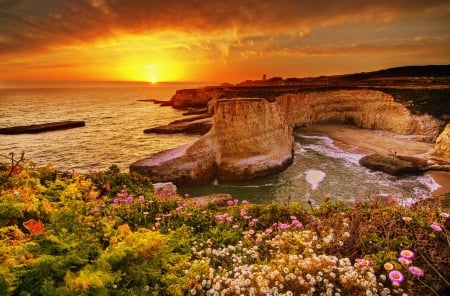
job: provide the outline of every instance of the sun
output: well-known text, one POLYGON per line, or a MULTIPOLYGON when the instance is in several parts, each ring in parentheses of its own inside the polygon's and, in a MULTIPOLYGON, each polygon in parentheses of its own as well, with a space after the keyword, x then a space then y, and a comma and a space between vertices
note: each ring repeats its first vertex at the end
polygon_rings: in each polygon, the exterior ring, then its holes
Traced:
POLYGON ((157 83, 157 68, 158 68, 156 64, 150 64, 145 68, 147 68, 147 72, 149 76, 150 80, 151 83, 153 84, 157 83))

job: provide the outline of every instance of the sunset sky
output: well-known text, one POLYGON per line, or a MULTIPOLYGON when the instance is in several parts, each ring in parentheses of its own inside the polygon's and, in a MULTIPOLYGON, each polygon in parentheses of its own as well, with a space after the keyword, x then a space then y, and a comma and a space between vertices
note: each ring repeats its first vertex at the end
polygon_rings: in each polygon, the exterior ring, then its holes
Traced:
POLYGON ((174 81, 235 82, 250 79, 259 79, 263 76, 300 77, 362 72, 407 65, 450 64, 450 0, 403 1, 387 0, 368 1, 292 0, 267 1, 263 0, 184 1, 168 0, 79 0, 75 1, 49 0, 0 0, 0 86, 15 81, 40 81, 44 80, 85 81, 126 80, 135 81, 174 81))

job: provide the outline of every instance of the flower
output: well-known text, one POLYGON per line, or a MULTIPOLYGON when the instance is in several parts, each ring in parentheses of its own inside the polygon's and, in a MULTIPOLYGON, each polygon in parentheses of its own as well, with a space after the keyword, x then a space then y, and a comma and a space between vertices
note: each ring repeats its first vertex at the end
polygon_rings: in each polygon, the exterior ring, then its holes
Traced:
POLYGON ((284 223, 281 223, 280 226, 281 229, 284 230, 288 229, 289 227, 289 225, 284 223))
POLYGON ((442 232, 442 228, 437 222, 433 222, 430 226, 434 231, 438 232, 442 232))
POLYGON ((145 200, 144 196, 139 196, 139 198, 138 199, 140 203, 141 201, 141 203, 145 201, 145 200))
POLYGON ((394 269, 394 265, 392 263, 388 262, 387 261, 384 265, 384 269, 387 271, 392 271, 394 269))
POLYGON ((392 282, 397 283, 402 283, 404 281, 404 277, 402 273, 401 272, 396 270, 392 270, 389 274, 389 277, 392 282))
POLYGON ((447 219, 450 218, 450 214, 445 212, 441 212, 443 213, 440 213, 440 217, 447 219))
POLYGON ((409 250, 405 249, 400 252, 400 256, 407 259, 413 259, 415 256, 414 252, 413 252, 409 250))
POLYGON ((418 267, 414 266, 410 266, 412 267, 409 267, 409 271, 415 276, 417 277, 421 277, 424 276, 424 273, 422 269, 418 267))
POLYGON ((356 264, 357 262, 359 267, 370 266, 371 262, 369 260, 365 259, 358 258, 355 260, 356 264))
POLYGON ((273 232, 273 229, 269 228, 268 227, 265 231, 265 233, 270 234, 273 232))
POLYGON ((401 257, 398 259, 398 262, 402 264, 407 266, 411 264, 412 263, 411 260, 401 257))
POLYGON ((407 216, 403 217, 402 216, 402 220, 405 222, 407 222, 407 223, 412 221, 412 218, 407 216))

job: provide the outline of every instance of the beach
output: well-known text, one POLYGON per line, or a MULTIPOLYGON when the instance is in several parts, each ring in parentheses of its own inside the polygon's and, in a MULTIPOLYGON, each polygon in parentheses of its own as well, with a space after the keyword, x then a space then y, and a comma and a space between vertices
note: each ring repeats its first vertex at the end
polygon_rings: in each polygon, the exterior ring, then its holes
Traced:
MULTIPOLYGON (((388 131, 372 130, 367 130, 349 126, 336 124, 318 124, 299 129, 302 134, 314 136, 326 136, 332 139, 334 145, 347 152, 365 155, 374 153, 385 154, 393 154, 413 156, 421 155, 425 154, 433 148, 435 144, 418 141, 412 136, 399 135, 388 131)), ((450 172, 438 171, 427 172, 441 187, 432 192, 433 196, 439 196, 444 195, 450 192, 450 172)))

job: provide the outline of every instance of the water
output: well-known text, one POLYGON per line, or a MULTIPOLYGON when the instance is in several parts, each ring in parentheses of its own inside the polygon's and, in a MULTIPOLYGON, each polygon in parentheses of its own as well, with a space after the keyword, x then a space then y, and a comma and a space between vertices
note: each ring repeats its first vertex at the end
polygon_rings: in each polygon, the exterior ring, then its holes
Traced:
MULTIPOLYGON (((38 165, 53 164, 57 169, 86 171, 90 168, 103 170, 116 163, 123 171, 128 171, 129 164, 157 152, 195 141, 199 136, 143 134, 144 129, 168 123, 181 117, 181 111, 147 102, 137 101, 141 99, 154 99, 167 100, 174 94, 176 89, 194 87, 196 85, 149 85, 127 86, 119 87, 47 88, 31 89, 0 89, 0 127, 70 120, 85 120, 86 127, 35 134, 11 135, 0 135, 0 156, 8 156, 9 152, 19 153, 24 149, 27 158, 31 159, 38 165)), ((406 203, 411 202, 411 198, 429 197, 430 193, 437 185, 429 175, 401 178, 395 177, 379 172, 372 172, 358 165, 361 155, 345 152, 333 145, 332 141, 327 137, 305 136, 297 132, 295 136, 296 142, 294 163, 288 168, 276 175, 252 181, 232 184, 223 184, 216 182, 202 186, 178 188, 181 194, 201 195, 215 193, 228 193, 236 198, 249 200, 254 202, 276 200, 283 202, 287 200, 305 202, 310 199, 316 204, 327 197, 349 201, 368 196, 394 196, 406 203)))
POLYGON ((277 175, 237 184, 222 184, 217 182, 207 185, 195 187, 186 187, 180 188, 180 192, 195 195, 218 193, 229 193, 234 197, 241 199, 246 199, 254 202, 276 200, 280 202, 301 202, 305 203, 310 199, 313 204, 317 204, 327 198, 352 202, 356 199, 381 196, 397 198, 401 204, 409 204, 415 200, 429 197, 431 192, 439 185, 428 175, 401 177, 396 177, 380 172, 373 172, 359 165, 358 162, 362 155, 345 152, 334 145, 329 137, 307 136, 296 132, 295 136, 296 142, 294 163, 285 170, 277 175))
POLYGON ((181 117, 181 111, 138 100, 149 99, 169 100, 178 88, 194 87, 192 85, 138 86, 107 87, 53 88, 19 89, 0 89, 0 127, 4 127, 70 120, 82 120, 86 122, 86 127, 35 134, 0 135, 0 155, 7 156, 11 151, 18 155, 24 150, 27 158, 31 159, 38 165, 52 164, 60 170, 72 169, 84 172, 90 167, 96 169, 105 169, 114 163, 122 170, 127 171, 130 163, 160 151, 195 141, 199 136, 182 135, 166 135, 144 134, 144 129, 168 123, 181 117))

